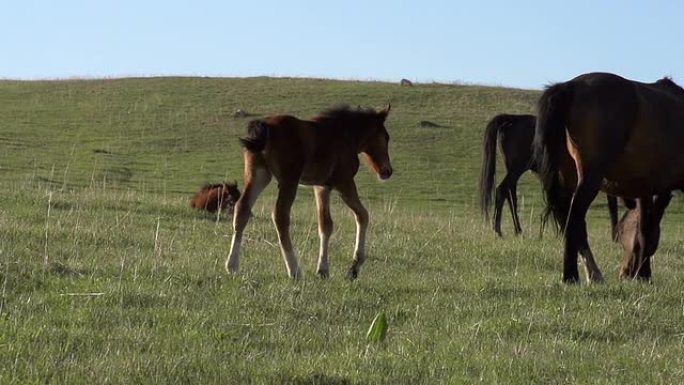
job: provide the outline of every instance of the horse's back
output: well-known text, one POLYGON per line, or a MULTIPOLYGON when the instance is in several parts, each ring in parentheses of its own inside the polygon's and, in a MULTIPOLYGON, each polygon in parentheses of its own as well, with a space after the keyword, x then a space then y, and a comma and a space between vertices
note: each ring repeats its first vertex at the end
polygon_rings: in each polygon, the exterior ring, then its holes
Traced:
POLYGON ((680 151, 684 143, 684 91, 677 95, 678 86, 660 82, 646 83, 629 80, 614 74, 592 73, 579 76, 565 84, 570 84, 573 95, 573 102, 569 112, 568 131, 575 147, 583 156, 583 162, 599 161, 605 157, 614 157, 609 162, 604 188, 607 192, 623 196, 633 197, 666 191, 684 182, 684 152, 680 151))
MULTIPOLYGON (((263 122, 269 126, 270 137, 265 152, 265 162, 273 175, 279 180, 298 178, 300 183, 309 185, 324 184, 333 174, 333 168, 339 164, 339 154, 344 146, 343 140, 337 135, 335 130, 311 120, 303 120, 287 115, 278 115, 266 118, 263 122)), ((353 157, 356 160, 356 153, 352 153, 353 157)))
POLYGON ((502 127, 499 132, 501 153, 506 164, 507 169, 523 167, 526 168, 530 166, 530 161, 532 154, 532 144, 534 136, 536 117, 533 115, 525 115, 503 114, 496 117, 500 119, 502 127))

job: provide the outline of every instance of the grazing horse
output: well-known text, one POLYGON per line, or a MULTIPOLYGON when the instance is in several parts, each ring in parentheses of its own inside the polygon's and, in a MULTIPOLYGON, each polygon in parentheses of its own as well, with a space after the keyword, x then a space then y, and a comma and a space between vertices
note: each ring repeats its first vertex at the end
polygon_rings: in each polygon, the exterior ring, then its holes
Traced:
POLYGON ((651 275, 650 258, 655 252, 658 246, 660 235, 660 222, 669 203, 672 197, 671 193, 657 195, 652 198, 653 206, 652 211, 648 220, 650 220, 651 234, 647 240, 639 240, 638 224, 639 220, 638 200, 626 200, 627 209, 617 226, 617 240, 622 244, 624 252, 619 274, 621 278, 634 278, 647 279, 651 275), (644 260, 640 259, 639 251, 642 247, 644 249, 643 253, 647 258, 644 260), (642 241, 647 242, 642 246, 642 241))
POLYGON ((240 196, 240 192, 237 186, 237 182, 225 182, 218 184, 205 184, 200 190, 195 193, 190 202, 190 207, 198 209, 203 209, 213 213, 213 212, 222 211, 224 210, 231 214, 232 214, 234 206, 240 196))
MULTIPOLYGON (((571 283, 580 281, 577 263, 578 252, 584 259, 589 282, 602 280, 602 275, 594 259, 588 243, 585 218, 588 208, 600 189, 613 195, 637 200, 638 220, 638 239, 640 245, 652 244, 655 220, 653 196, 667 194, 671 191, 684 187, 684 111, 684 90, 667 77, 652 83, 644 83, 630 80, 609 73, 591 73, 579 76, 569 81, 552 85, 546 88, 538 103, 538 119, 535 135, 535 157, 543 183, 547 205, 547 213, 552 213, 557 223, 565 223, 564 246, 563 281, 571 283), (565 192, 568 186, 575 189, 571 196, 565 192)), ((648 259, 647 247, 639 247, 636 259, 645 267, 648 259)), ((650 279, 649 270, 633 272, 645 279, 650 279)))
POLYGON ((239 265, 239 255, 243 232, 249 220, 251 208, 259 195, 274 176, 278 183, 278 196, 272 216, 278 235, 281 250, 290 278, 300 278, 300 267, 289 235, 290 211, 299 184, 313 185, 318 213, 318 229, 320 240, 320 250, 317 269, 317 274, 325 279, 329 275, 328 258, 328 246, 333 227, 330 211, 330 192, 335 189, 355 216, 357 228, 353 262, 346 275, 350 279, 355 279, 365 259, 365 243, 369 214, 360 201, 354 179, 360 165, 358 154, 364 154, 370 166, 383 181, 392 176, 392 168, 388 151, 389 135, 384 124, 390 110, 390 105, 385 109, 378 112, 372 109, 351 109, 346 106, 330 109, 309 120, 303 120, 283 114, 249 122, 247 137, 241 139, 244 150, 245 181, 244 191, 236 206, 233 224, 234 230, 230 253, 225 266, 229 273, 237 272, 239 265))
MULTIPOLYGON (((528 170, 537 173, 537 168, 532 158, 532 144, 535 130, 536 116, 530 115, 500 114, 491 119, 485 130, 482 166, 480 180, 480 207, 484 217, 489 217, 489 210, 492 204, 492 195, 496 166, 496 150, 497 138, 500 145, 500 151, 506 170, 506 175, 496 189, 495 195, 493 227, 497 235, 501 237, 501 219, 504 200, 508 202, 513 221, 515 234, 520 234, 522 230, 517 209, 517 183, 520 177, 528 170)), ((614 238, 617 221, 617 198, 607 195, 608 205, 611 222, 611 228, 614 238)))

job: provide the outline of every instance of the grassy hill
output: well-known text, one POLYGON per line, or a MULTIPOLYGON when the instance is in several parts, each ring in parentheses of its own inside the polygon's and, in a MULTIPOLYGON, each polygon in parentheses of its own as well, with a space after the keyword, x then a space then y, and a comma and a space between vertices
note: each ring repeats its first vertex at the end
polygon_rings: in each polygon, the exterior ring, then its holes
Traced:
POLYGON ((479 215, 477 192, 483 127, 497 113, 532 113, 539 92, 487 87, 433 84, 404 87, 390 83, 278 78, 220 79, 210 78, 151 78, 141 79, 29 82, 0 80, 0 383, 167 383, 411 384, 458 383, 680 383, 684 381, 684 277, 683 206, 676 197, 665 219, 660 249, 655 258, 653 285, 616 280, 621 248, 610 242, 607 210, 600 196, 590 214, 590 242, 607 279, 606 285, 569 287, 560 284, 561 241, 549 232, 539 239, 540 188, 535 177, 526 174, 519 189, 524 236, 515 238, 507 211, 504 215, 505 239, 499 241, 479 215), (273 182, 257 203, 245 237, 240 274, 229 277, 223 270, 231 235, 230 221, 189 209, 188 198, 202 183, 236 179, 242 185, 242 155, 237 141, 249 119, 281 112, 305 118, 336 104, 382 107, 392 102, 388 124, 395 175, 383 184, 364 166, 357 177, 360 195, 371 213, 367 261, 355 283, 343 280, 353 252, 354 224, 351 214, 336 196, 333 201, 334 234, 331 245, 331 279, 323 281, 314 276, 318 242, 311 189, 300 188, 292 217, 293 236, 305 277, 297 283, 287 280, 270 215, 276 188, 273 182), (381 311, 387 314, 390 332, 382 344, 369 344, 364 336, 372 319, 381 311), (438 123, 442 127, 418 128, 421 119, 438 123), (236 108, 254 115, 236 119, 236 108))

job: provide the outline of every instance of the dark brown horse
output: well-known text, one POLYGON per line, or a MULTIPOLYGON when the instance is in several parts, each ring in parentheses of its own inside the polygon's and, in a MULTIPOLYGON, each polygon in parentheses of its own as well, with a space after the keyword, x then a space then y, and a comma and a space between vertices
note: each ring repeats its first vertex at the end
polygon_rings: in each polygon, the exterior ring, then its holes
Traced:
POLYGON ((274 176, 278 183, 278 196, 272 216, 278 235, 282 254, 286 264, 288 275, 292 278, 300 278, 300 269, 289 234, 290 210, 299 184, 313 185, 318 212, 318 225, 320 241, 320 249, 317 272, 320 277, 329 276, 328 255, 328 246, 333 227, 330 211, 330 192, 335 189, 349 208, 354 212, 357 226, 355 251, 352 264, 346 277, 355 279, 365 258, 365 243, 369 214, 360 201, 354 179, 360 165, 358 154, 364 154, 371 167, 382 180, 388 179, 393 173, 388 151, 389 135, 384 125, 391 106, 378 112, 371 109, 351 109, 345 106, 328 110, 310 120, 303 120, 283 114, 249 122, 247 137, 240 139, 244 147, 245 182, 243 195, 237 203, 233 222, 234 230, 230 253, 225 266, 229 273, 237 272, 239 265, 239 254, 244 229, 249 220, 251 208, 259 195, 274 176))
MULTIPOLYGON (((543 183, 547 202, 547 210, 560 223, 565 223, 563 281, 568 282, 579 282, 577 260, 578 252, 584 258, 589 281, 601 281, 602 275, 595 262, 588 243, 585 218, 587 210, 600 189, 610 194, 638 200, 638 240, 641 245, 652 244, 655 220, 653 196, 666 194, 684 186, 684 90, 667 77, 654 83, 631 81, 616 75, 603 73, 591 73, 547 87, 537 104, 539 112, 535 136, 535 157, 543 183), (574 186, 574 192, 571 196, 565 192, 568 186, 574 186)), ((646 247, 639 247, 637 258, 640 266, 646 266, 649 259, 646 247)), ((650 268, 643 272, 637 271, 629 272, 646 279, 650 278, 650 268)))
POLYGON ((241 195, 236 182, 225 182, 218 184, 206 184, 198 191, 194 194, 190 202, 190 206, 193 208, 206 210, 213 213, 219 211, 225 211, 232 214, 234 206, 241 195))
MULTIPOLYGON (((491 119, 485 130, 483 149, 483 159, 480 180, 480 205, 483 216, 489 218, 489 210, 492 204, 492 193, 496 168, 496 150, 497 138, 500 145, 500 151, 506 170, 506 175, 496 189, 495 193, 493 227, 498 236, 502 236, 501 227, 501 219, 504 200, 508 202, 514 225, 515 234, 520 234, 522 230, 517 210, 517 184, 520 177, 528 170, 537 173, 537 168, 532 158, 532 145, 535 131, 536 117, 531 115, 500 114, 491 119)), ((617 198, 607 195, 608 205, 611 222, 611 228, 614 238, 617 221, 617 198)))

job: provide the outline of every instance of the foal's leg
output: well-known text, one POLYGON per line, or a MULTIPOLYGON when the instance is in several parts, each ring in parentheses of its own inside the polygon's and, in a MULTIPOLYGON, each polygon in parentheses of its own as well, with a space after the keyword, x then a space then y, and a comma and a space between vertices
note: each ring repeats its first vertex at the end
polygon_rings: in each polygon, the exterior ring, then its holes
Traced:
POLYGON ((239 256, 243 233, 251 215, 251 208, 259 195, 269 183, 271 179, 271 174, 260 159, 255 155, 245 151, 245 187, 243 192, 236 204, 234 210, 233 227, 234 231, 232 237, 230 253, 225 265, 226 270, 230 273, 237 273, 239 266, 239 256))
POLYGON ((583 172, 584 177, 578 178, 579 182, 576 189, 570 204, 567 221, 565 228, 565 237, 563 281, 567 283, 579 283, 579 273, 577 263, 577 255, 581 250, 587 270, 587 278, 589 282, 602 280, 602 275, 594 259, 588 244, 588 238, 585 219, 587 211, 591 203, 598 193, 602 178, 599 174, 594 173, 592 174, 583 172))
POLYGON ((369 220, 369 215, 367 211, 360 201, 355 183, 352 181, 348 184, 337 188, 341 197, 347 206, 354 212, 357 226, 356 237, 356 241, 353 262, 347 273, 347 278, 351 280, 357 278, 359 269, 365 260, 365 241, 369 220))
POLYGON ((317 273, 320 277, 325 278, 329 277, 328 252, 329 240, 333 230, 333 222, 330 213, 330 194, 331 190, 329 187, 319 186, 315 186, 314 189, 317 207, 318 225, 318 229, 320 241, 319 259, 318 260, 317 273))
POLYGON ((277 230, 281 250, 287 269, 289 277, 295 279, 300 279, 300 270, 298 262, 291 240, 289 231, 290 221, 290 215, 291 207, 297 194, 297 182, 281 182, 278 187, 279 191, 275 207, 272 213, 272 219, 277 230))

